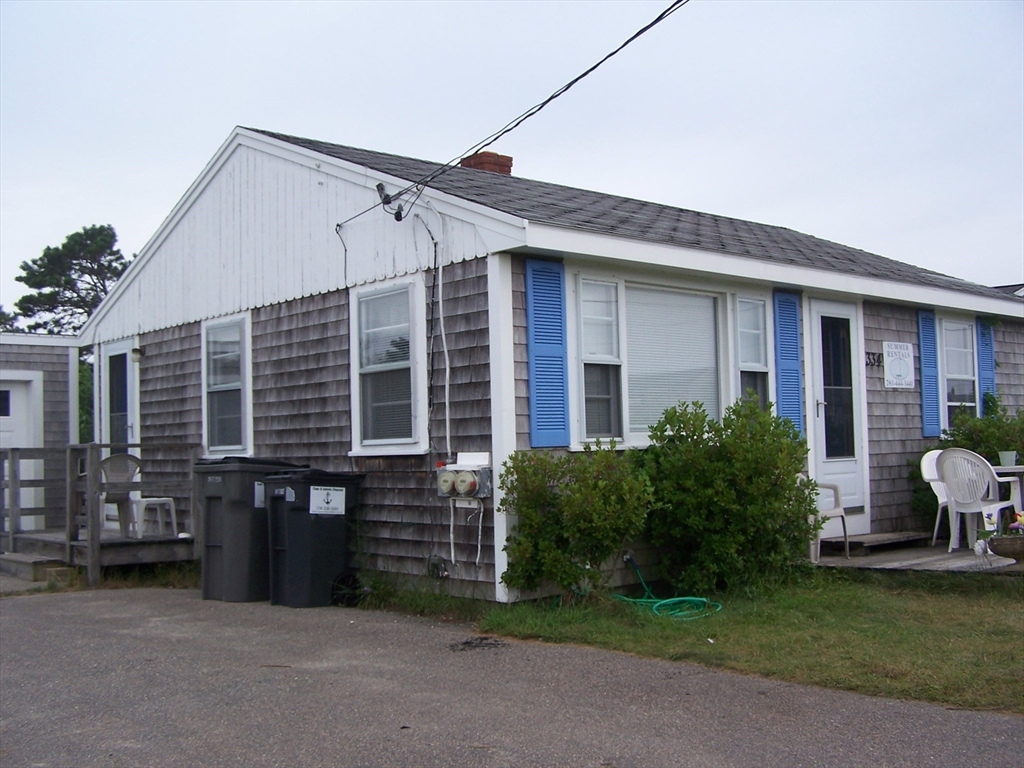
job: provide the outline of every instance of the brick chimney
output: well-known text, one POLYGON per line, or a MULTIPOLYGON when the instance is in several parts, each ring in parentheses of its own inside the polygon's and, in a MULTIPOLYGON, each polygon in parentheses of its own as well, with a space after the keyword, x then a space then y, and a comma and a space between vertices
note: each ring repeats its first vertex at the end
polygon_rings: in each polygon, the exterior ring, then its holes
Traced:
POLYGON ((465 158, 460 163, 461 167, 487 171, 500 174, 511 175, 513 160, 511 156, 500 155, 494 152, 487 151, 483 151, 465 158))

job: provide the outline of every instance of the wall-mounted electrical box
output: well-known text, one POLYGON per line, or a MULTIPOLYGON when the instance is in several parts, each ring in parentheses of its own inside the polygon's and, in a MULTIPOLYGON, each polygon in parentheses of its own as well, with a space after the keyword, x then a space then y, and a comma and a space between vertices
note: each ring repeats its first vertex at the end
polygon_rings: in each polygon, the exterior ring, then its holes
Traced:
POLYGON ((438 496, 453 498, 486 498, 492 495, 491 470, 489 464, 489 453, 458 453, 457 462, 436 468, 438 496))

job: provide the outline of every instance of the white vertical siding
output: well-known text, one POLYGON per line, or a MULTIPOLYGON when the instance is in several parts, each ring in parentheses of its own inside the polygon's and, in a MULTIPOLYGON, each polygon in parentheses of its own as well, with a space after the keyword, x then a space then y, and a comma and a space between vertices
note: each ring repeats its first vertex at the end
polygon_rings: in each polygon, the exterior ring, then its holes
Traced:
POLYGON ((432 196, 440 215, 427 205, 429 192, 401 223, 378 208, 343 226, 344 245, 335 232, 336 224, 378 202, 375 177, 332 166, 325 157, 323 168, 240 142, 226 147, 224 160, 190 193, 126 275, 121 288, 102 309, 95 324, 95 341, 111 340, 421 270, 433 262, 433 246, 424 222, 436 238, 443 238, 440 251, 445 264, 483 256, 495 248, 495 232, 503 248, 523 243, 526 233, 510 238, 508 223, 482 224, 479 212, 460 219, 458 207, 445 195, 432 196), (422 223, 411 214, 419 212, 422 223), (437 216, 444 215, 443 227, 437 216))

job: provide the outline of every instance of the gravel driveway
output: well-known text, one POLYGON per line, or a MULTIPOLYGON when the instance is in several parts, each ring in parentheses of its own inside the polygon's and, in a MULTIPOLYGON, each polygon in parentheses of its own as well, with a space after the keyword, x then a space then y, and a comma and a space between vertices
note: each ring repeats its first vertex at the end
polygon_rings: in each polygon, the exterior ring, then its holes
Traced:
POLYGON ((201 600, 197 591, 151 590, 98 591, 11 597, 0 599, 0 766, 175 766, 590 766, 597 768, 677 766, 869 766, 1018 767, 1024 765, 1024 718, 861 696, 586 648, 479 638, 472 628, 355 609, 331 608, 297 610, 263 603, 236 604, 201 600))

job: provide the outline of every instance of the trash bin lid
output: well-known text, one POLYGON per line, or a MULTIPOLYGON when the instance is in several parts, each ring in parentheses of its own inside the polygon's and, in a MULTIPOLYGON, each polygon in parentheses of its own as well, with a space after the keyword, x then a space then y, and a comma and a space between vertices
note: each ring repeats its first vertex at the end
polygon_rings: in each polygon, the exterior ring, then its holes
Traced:
POLYGON ((227 456, 223 457, 199 459, 194 466, 198 468, 207 467, 223 468, 229 466, 243 466, 265 468, 269 471, 279 469, 283 471, 287 469, 308 469, 310 464, 299 464, 275 459, 241 456, 227 456))
POLYGON ((305 482, 320 485, 327 485, 332 483, 346 485, 360 484, 366 475, 361 473, 345 472, 332 472, 320 469, 306 467, 298 468, 293 471, 285 471, 267 475, 265 479, 266 483, 285 482, 300 483, 305 482))

